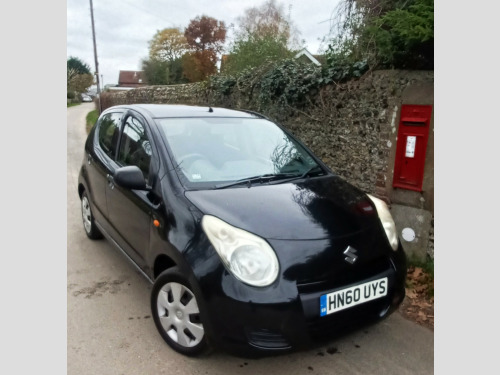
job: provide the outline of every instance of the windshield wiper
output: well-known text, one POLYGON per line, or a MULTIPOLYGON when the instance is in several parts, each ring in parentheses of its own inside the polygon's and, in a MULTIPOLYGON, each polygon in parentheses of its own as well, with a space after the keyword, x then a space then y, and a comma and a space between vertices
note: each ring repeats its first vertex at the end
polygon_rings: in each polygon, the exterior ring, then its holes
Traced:
POLYGON ((279 184, 294 180, 305 178, 307 176, 312 172, 317 169, 323 172, 322 168, 318 165, 314 165, 301 174, 292 173, 288 173, 266 174, 250 177, 245 178, 231 182, 227 183, 223 183, 215 186, 216 189, 221 189, 233 186, 247 184, 250 188, 253 182, 258 182, 262 183, 267 182, 271 184, 279 184))
POLYGON ((323 173, 324 171, 318 164, 307 169, 306 171, 299 175, 294 174, 289 178, 278 180, 280 181, 271 182, 271 184, 280 184, 289 182, 295 180, 302 179, 306 177, 311 174, 311 173, 317 169, 321 172, 323 173))
POLYGON ((292 177, 296 177, 296 174, 290 173, 278 173, 276 174, 267 174, 259 175, 251 177, 248 177, 238 180, 232 182, 219 184, 214 187, 217 189, 222 189, 228 187, 245 184, 248 184, 248 187, 251 187, 251 183, 258 182, 262 183, 274 180, 285 179, 292 177))

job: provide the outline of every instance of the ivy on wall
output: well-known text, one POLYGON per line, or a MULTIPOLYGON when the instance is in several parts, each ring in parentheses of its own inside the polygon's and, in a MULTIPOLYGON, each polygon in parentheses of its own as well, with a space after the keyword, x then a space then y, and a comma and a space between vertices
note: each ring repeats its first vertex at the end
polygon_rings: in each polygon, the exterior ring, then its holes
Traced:
POLYGON ((325 84, 322 69, 312 64, 308 64, 292 59, 285 59, 278 63, 268 63, 252 69, 248 69, 236 75, 217 75, 210 78, 208 88, 215 100, 223 102, 230 97, 236 97, 241 99, 248 109, 265 112, 270 111, 277 114, 288 112, 292 109, 301 109, 308 105, 317 93, 320 86, 325 84))

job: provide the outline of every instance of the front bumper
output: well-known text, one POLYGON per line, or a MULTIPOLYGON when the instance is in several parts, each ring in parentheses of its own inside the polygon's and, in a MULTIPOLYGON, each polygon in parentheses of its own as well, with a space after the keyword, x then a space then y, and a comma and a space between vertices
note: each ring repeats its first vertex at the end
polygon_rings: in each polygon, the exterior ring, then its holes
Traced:
POLYGON ((287 277, 287 269, 282 269, 282 274, 274 284, 265 288, 255 288, 242 283, 233 277, 222 265, 199 281, 209 319, 208 333, 215 345, 233 354, 247 356, 261 356, 274 353, 306 348, 323 339, 331 339, 337 335, 384 318, 395 311, 405 296, 406 259, 401 244, 397 252, 390 250, 387 255, 361 266, 355 271, 342 275, 338 273, 335 278, 327 278, 321 281, 294 280, 287 277), (320 317, 320 295, 376 279, 388 277, 388 291, 386 296, 326 316, 320 317))

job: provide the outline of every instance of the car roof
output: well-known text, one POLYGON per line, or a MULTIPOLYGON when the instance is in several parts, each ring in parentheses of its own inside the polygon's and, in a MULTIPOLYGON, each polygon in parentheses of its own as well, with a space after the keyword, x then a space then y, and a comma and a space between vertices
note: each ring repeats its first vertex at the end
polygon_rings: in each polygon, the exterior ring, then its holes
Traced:
POLYGON ((141 113, 147 113, 150 117, 155 118, 191 117, 227 117, 250 118, 264 118, 264 116, 250 111, 227 109, 218 107, 198 106, 175 104, 132 104, 128 105, 121 105, 108 108, 106 112, 114 108, 119 109, 130 109, 135 110, 141 113))

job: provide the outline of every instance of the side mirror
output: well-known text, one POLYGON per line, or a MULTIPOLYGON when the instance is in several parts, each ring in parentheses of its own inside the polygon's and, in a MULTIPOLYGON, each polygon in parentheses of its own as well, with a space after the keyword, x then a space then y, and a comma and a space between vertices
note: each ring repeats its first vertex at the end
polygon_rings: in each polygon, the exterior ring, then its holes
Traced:
POLYGON ((145 181, 144 175, 140 169, 136 166, 126 166, 118 169, 114 172, 113 180, 117 185, 127 189, 142 190, 150 190, 145 181))

